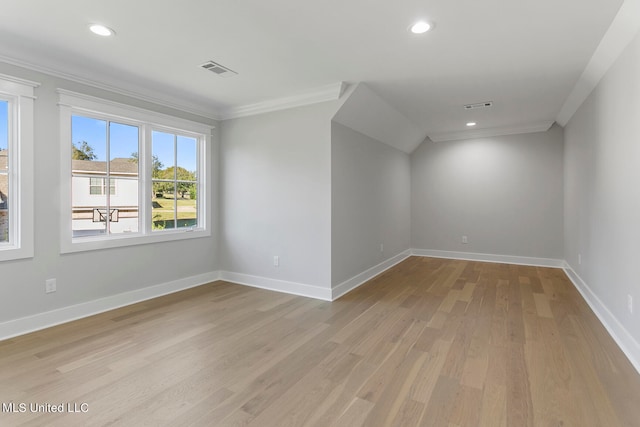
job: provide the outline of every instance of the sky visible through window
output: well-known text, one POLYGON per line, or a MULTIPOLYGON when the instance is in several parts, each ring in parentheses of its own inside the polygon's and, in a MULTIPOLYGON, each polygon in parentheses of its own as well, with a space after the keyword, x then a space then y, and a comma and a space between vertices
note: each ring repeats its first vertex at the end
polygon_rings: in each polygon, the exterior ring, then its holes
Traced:
POLYGON ((0 100, 0 150, 6 150, 8 146, 8 102, 0 100))
MULTIPOLYGON (((106 121, 82 116, 72 116, 72 140, 77 148, 82 141, 87 141, 96 156, 95 161, 106 161, 106 121)), ((121 158, 131 158, 133 153, 137 152, 138 128, 134 126, 111 122, 110 133, 111 140, 110 149, 110 159, 121 158)), ((152 152, 166 168, 174 165, 174 158, 173 135, 154 131, 152 152)), ((177 140, 178 146, 178 165, 192 172, 197 171, 196 162, 197 152, 195 138, 178 136, 177 140)), ((2 145, 2 139, 0 139, 0 148, 2 145)), ((3 129, 0 123, 0 131, 3 129)))

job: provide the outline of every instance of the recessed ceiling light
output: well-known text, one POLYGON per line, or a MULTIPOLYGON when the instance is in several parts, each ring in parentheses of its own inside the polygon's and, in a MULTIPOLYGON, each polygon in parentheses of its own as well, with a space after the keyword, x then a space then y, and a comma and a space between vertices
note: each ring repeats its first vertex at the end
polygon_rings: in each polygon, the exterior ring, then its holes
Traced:
POLYGON ((415 34, 422 34, 430 30, 433 26, 432 24, 425 21, 419 21, 414 24, 410 27, 410 31, 415 34))
POLYGON ((465 126, 471 127, 476 126, 477 123, 475 122, 469 122, 465 124, 467 125, 465 126))
POLYGON ((94 34, 99 35, 105 37, 111 36, 115 34, 115 32, 111 29, 105 26, 98 24, 90 24, 89 28, 94 34))

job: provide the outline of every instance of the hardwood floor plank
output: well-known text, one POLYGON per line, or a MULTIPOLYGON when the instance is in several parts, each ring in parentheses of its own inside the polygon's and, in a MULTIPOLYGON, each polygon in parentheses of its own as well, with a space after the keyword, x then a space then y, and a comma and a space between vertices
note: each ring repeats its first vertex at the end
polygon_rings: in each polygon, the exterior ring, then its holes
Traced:
POLYGON ((478 427, 507 427, 506 404, 506 387, 502 385, 498 385, 488 382, 484 389, 480 413, 480 419, 478 423, 478 427))
POLYGON ((640 377, 560 269, 416 257, 411 257, 332 303, 221 282, 213 283, 0 342, 0 402, 7 403, 88 403, 88 413, 0 412, 0 426, 218 426, 284 427, 371 426, 519 426, 635 426, 640 418, 640 377))
POLYGON ((351 404, 347 409, 333 425, 336 427, 352 427, 365 426, 364 421, 374 406, 372 402, 359 398, 355 398, 351 404))
POLYGON ((440 375, 437 380, 431 397, 420 420, 420 426, 425 427, 436 427, 448 425, 454 405, 458 397, 459 391, 459 383, 456 379, 440 375))

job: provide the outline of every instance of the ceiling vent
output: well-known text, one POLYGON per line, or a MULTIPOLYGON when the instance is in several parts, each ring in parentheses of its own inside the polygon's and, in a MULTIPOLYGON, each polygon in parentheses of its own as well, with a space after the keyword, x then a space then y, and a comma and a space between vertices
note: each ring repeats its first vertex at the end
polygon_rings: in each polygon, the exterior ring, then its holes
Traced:
POLYGON ((201 67, 212 72, 217 75, 225 78, 234 76, 238 74, 238 73, 213 61, 208 61, 200 66, 201 67))
POLYGON ((493 102, 491 101, 486 101, 488 102, 484 102, 471 104, 464 105, 464 108, 468 110, 484 108, 488 108, 493 106, 493 102))

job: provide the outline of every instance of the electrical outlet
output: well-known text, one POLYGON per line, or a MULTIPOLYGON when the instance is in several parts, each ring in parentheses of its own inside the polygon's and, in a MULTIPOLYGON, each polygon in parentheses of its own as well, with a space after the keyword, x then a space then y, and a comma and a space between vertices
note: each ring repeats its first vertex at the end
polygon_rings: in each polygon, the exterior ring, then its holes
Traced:
POLYGON ((54 279, 47 279, 45 282, 45 292, 47 293, 51 293, 56 292, 57 288, 56 281, 55 277, 54 279))
POLYGON ((578 254, 578 264, 581 265, 581 254, 578 254))
POLYGON ((384 251, 384 246, 381 242, 380 247, 380 252, 383 253, 384 251))
POLYGON ((462 243, 464 244, 468 244, 468 236, 464 235, 462 237, 462 243))
POLYGON ((279 267, 279 256, 274 256, 273 260, 273 264, 275 267, 279 267))
POLYGON ((627 298, 627 302, 628 308, 630 314, 633 314, 633 299, 632 295, 628 294, 627 298))

